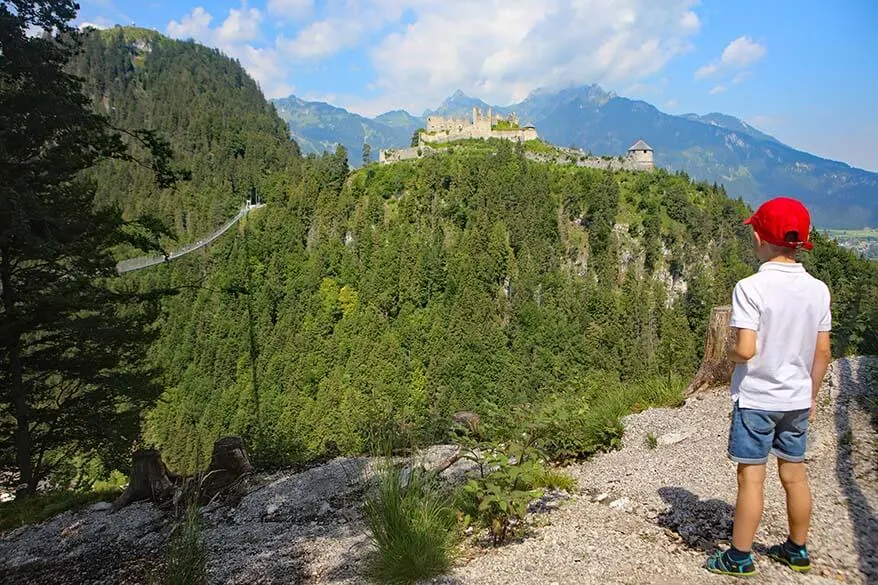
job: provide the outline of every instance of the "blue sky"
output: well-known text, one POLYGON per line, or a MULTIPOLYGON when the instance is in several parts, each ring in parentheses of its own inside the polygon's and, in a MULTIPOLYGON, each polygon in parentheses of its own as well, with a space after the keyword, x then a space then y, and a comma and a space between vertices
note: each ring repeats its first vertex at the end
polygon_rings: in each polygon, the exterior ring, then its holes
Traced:
POLYGON ((400 107, 418 115, 458 89, 491 103, 502 105, 518 102, 534 88, 596 83, 623 96, 647 100, 668 113, 720 112, 737 116, 794 147, 878 172, 878 61, 878 3, 874 0, 798 1, 762 0, 480 0, 163 0, 81 0, 80 22, 102 27, 120 23, 152 28, 178 38, 193 38, 239 59, 269 97, 297 96, 332 103, 369 116, 400 107))

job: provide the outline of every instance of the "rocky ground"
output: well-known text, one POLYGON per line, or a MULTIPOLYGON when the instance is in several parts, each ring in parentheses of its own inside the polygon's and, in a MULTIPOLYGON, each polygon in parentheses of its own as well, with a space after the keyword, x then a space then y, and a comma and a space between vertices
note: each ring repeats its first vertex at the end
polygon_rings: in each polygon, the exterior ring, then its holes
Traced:
MULTIPOLYGON (((706 573, 702 568, 705 553, 728 544, 735 492, 734 465, 725 458, 729 403, 725 391, 690 400, 680 409, 656 409, 627 417, 624 448, 568 469, 579 481, 579 492, 559 503, 557 493, 534 506, 532 535, 497 549, 468 545, 455 571, 432 584, 658 584, 690 585, 731 580, 706 573)), ((210 582, 216 584, 361 584, 359 573, 369 542, 359 509, 371 461, 340 458, 298 474, 279 473, 257 477, 249 494, 235 508, 213 507, 205 511, 206 537, 210 554, 210 582)), ((757 541, 759 575, 752 583, 878 583, 878 389, 871 382, 878 374, 878 358, 849 358, 833 362, 821 399, 808 456, 815 503, 811 547, 815 570, 809 575, 798 575, 765 559, 764 547, 786 537, 783 492, 773 474, 766 483, 766 508, 757 541)), ((16 530, 0 537, 0 583, 66 584, 147 583, 160 569, 160 554, 172 526, 172 520, 149 504, 135 504, 112 515, 101 505, 82 512, 63 514, 39 526, 16 530)), ((437 459, 447 455, 449 447, 434 447, 426 456, 437 459)), ((467 470, 462 461, 445 473, 456 478, 467 470)))

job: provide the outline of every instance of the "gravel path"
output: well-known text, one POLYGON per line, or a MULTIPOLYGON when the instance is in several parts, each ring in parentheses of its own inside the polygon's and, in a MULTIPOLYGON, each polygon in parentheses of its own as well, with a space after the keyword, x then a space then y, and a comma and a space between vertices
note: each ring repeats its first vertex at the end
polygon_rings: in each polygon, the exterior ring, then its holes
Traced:
MULTIPOLYGON (((569 584, 658 584, 691 585, 734 580, 709 574, 702 567, 706 552, 729 543, 736 490, 734 464, 726 458, 729 399, 726 391, 687 401, 680 409, 655 409, 625 418, 624 448, 568 469, 578 480, 581 492, 548 518, 550 524, 522 542, 486 552, 433 583, 486 585, 569 584), (656 437, 658 445, 650 450, 647 436, 656 437)), ((773 457, 766 482, 766 506, 756 545, 760 574, 748 583, 849 583, 878 584, 878 419, 878 391, 869 381, 878 378, 878 358, 845 358, 832 363, 821 397, 808 456, 814 503, 810 547, 815 568, 810 575, 798 575, 759 554, 769 545, 786 538, 785 504, 773 457)))
MULTIPOLYGON (((624 448, 568 469, 578 480, 580 491, 564 502, 548 496, 532 517, 536 529, 525 540, 496 549, 468 547, 453 573, 431 582, 435 585, 528 585, 532 584, 681 585, 732 582, 730 578, 712 576, 701 568, 706 552, 728 543, 735 495, 735 468, 725 455, 730 404, 726 391, 687 401, 680 409, 655 409, 625 418, 624 448), (649 449, 650 435, 658 445, 649 449)), ((349 585, 364 583, 360 569, 370 542, 362 518, 363 477, 371 474, 372 462, 365 458, 339 458, 299 473, 279 472, 255 477, 253 491, 234 508, 215 507, 204 510, 210 585, 326 584, 349 585)), ((815 569, 810 575, 798 575, 758 555, 761 574, 749 583, 844 583, 878 585, 878 389, 867 381, 878 379, 878 358, 848 358, 833 362, 822 394, 808 456, 815 503, 810 546, 815 569)), ((76 513, 67 512, 36 526, 26 527, 0 535, 0 584, 59 585, 154 584, 173 520, 147 503, 139 503, 109 515, 104 504, 76 513)), ((757 536, 757 552, 786 536, 784 500, 772 460, 766 487, 766 507, 762 526, 757 536)), ((436 446, 429 450, 425 458, 439 461, 454 452, 454 446, 436 446)), ((468 463, 461 460, 445 474, 460 477, 468 463)))

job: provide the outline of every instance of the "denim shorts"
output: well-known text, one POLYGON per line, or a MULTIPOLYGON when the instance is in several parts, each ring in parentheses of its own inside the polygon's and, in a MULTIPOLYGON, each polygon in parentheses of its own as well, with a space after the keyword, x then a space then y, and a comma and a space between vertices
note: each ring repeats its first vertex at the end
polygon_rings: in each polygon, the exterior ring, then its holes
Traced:
POLYGON ((805 457, 810 409, 806 409, 786 412, 739 408, 736 400, 733 407, 728 449, 729 457, 734 462, 748 464, 761 464, 766 462, 770 453, 783 460, 791 462, 802 462, 805 457))

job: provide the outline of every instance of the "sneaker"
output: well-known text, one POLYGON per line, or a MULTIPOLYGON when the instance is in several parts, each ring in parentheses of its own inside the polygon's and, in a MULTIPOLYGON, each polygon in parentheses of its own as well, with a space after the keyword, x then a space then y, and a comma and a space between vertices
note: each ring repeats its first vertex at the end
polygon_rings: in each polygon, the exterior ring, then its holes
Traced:
POLYGON ((707 559, 706 566, 707 570, 713 573, 724 575, 741 576, 751 576, 757 573, 752 552, 745 561, 735 561, 730 558, 727 552, 716 552, 707 559))
POLYGON ((806 548, 802 547, 797 551, 790 551, 788 547, 784 544, 776 545, 770 547, 768 553, 769 557, 788 566, 792 569, 798 572, 808 572, 811 568, 810 559, 806 548))

